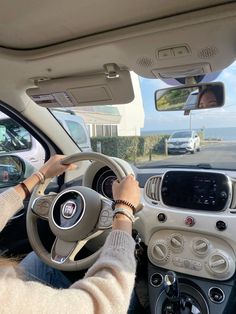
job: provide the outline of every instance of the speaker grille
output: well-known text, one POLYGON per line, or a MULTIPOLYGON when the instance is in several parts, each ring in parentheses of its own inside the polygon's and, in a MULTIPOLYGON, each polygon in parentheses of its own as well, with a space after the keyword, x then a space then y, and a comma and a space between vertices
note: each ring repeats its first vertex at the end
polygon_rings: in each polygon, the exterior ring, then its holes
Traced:
POLYGON ((200 51, 199 50, 198 56, 199 58, 204 59, 209 59, 213 57, 218 53, 218 49, 215 47, 207 47, 205 48, 200 51))
POLYGON ((138 58, 136 62, 140 67, 151 67, 154 63, 154 62, 151 58, 144 56, 139 58, 138 58))

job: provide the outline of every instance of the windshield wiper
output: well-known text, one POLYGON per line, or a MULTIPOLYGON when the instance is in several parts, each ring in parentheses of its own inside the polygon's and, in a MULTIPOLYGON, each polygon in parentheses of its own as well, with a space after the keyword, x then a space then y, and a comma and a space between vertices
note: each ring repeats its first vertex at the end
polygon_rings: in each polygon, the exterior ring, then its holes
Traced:
POLYGON ((206 169, 212 169, 212 168, 211 164, 207 163, 200 163, 196 165, 197 168, 206 169))
POLYGON ((164 164, 164 163, 161 165, 146 165, 143 167, 139 167, 142 168, 174 168, 182 168, 199 169, 212 169, 212 166, 208 163, 200 163, 196 165, 188 164, 182 164, 184 165, 178 164, 164 164))

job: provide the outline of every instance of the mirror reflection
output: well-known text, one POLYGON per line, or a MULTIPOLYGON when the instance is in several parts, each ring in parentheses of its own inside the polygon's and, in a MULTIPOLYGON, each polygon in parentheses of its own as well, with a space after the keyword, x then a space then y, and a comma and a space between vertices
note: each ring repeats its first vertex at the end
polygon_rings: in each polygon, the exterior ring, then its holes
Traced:
POLYGON ((23 162, 18 156, 10 155, 2 155, 4 156, 0 156, 0 187, 3 187, 14 184, 20 181, 22 178, 24 171, 24 166, 23 162))
POLYGON ((198 84, 186 86, 174 87, 158 90, 155 93, 155 103, 157 111, 167 111, 182 110, 186 111, 198 109, 206 109, 219 107, 224 105, 224 85, 220 82, 215 82, 217 83, 198 84))

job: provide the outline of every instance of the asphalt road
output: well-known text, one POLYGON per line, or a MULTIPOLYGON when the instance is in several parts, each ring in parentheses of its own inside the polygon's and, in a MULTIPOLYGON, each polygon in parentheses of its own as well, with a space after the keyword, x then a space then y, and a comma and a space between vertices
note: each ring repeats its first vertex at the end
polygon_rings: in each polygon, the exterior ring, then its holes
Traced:
POLYGON ((194 154, 186 153, 188 154, 179 154, 171 155, 164 159, 159 161, 148 162, 144 167, 158 167, 168 165, 194 165, 205 164, 206 168, 209 164, 212 168, 225 169, 236 169, 236 142, 218 142, 220 143, 209 144, 201 147, 201 151, 194 154))

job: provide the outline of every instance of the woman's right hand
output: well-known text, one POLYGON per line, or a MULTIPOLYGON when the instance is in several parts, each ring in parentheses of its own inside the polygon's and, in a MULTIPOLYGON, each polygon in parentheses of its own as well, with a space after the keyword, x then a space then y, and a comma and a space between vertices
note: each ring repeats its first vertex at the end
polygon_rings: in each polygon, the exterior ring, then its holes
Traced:
POLYGON ((62 166, 61 161, 67 156, 63 155, 55 155, 51 157, 39 170, 45 177, 46 178, 52 178, 59 175, 68 170, 72 170, 77 168, 77 164, 63 165, 62 166))
MULTIPOLYGON (((136 207, 140 202, 140 196, 141 194, 138 181, 135 179, 133 175, 128 175, 128 176, 121 180, 121 182, 115 181, 114 182, 112 187, 113 195, 113 199, 116 200, 121 200, 126 201, 132 204, 136 207)), ((123 208, 124 207, 123 203, 122 205, 116 205, 117 207, 119 206, 123 208)))

